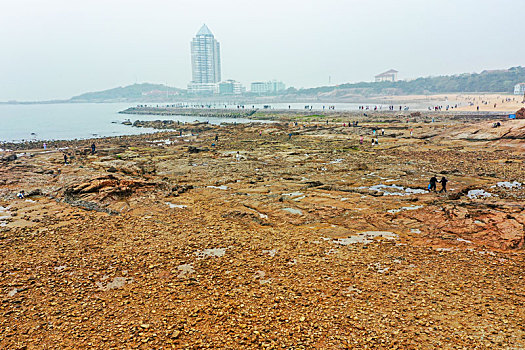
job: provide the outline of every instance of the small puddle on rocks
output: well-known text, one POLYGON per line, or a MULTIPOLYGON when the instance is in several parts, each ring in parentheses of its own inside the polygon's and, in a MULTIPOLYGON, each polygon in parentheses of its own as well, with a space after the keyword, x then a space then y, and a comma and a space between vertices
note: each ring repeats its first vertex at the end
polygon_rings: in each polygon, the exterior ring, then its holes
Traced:
POLYGON ((198 251, 195 253, 200 259, 208 257, 220 257, 224 256, 227 248, 208 248, 210 249, 205 249, 201 251, 198 251))
POLYGON ((397 239, 398 235, 392 232, 388 231, 364 231, 366 232, 361 232, 354 236, 346 237, 348 238, 337 239, 331 240, 335 243, 341 245, 346 245, 360 243, 367 244, 372 242, 376 238, 380 237, 391 240, 397 239))
POLYGON ((292 208, 284 208, 281 210, 288 212, 292 214, 301 215, 302 215, 302 211, 300 209, 292 208))
POLYGON ((7 225, 8 221, 6 221, 10 218, 11 218, 10 212, 8 211, 8 207, 6 207, 0 206, 0 227, 8 226, 7 225))
POLYGON ((491 188, 500 187, 501 187, 509 189, 518 188, 518 189, 521 188, 522 185, 523 184, 517 181, 510 182, 508 181, 504 181, 496 183, 496 185, 491 186, 491 188))
POLYGON ((359 294, 363 292, 359 289, 352 286, 351 286, 349 287, 344 290, 343 289, 343 293, 347 294, 352 293, 357 293, 359 294))
POLYGON ((228 188, 229 187, 225 185, 217 186, 213 186, 211 185, 206 187, 211 188, 223 190, 227 190, 228 188))
POLYGON ((468 197, 472 199, 483 198, 495 196, 494 194, 484 191, 486 190, 480 189, 475 189, 477 190, 472 190, 468 191, 467 196, 468 197))
MULTIPOLYGON (((113 280, 105 284, 102 282, 96 282, 96 284, 99 289, 99 290, 106 291, 114 289, 121 288, 125 285, 133 282, 133 278, 119 277, 114 277, 113 280)), ((106 275, 103 279, 103 280, 108 279, 106 275)))
POLYGON ((438 247, 440 248, 435 248, 436 251, 441 252, 450 252, 454 250, 452 248, 438 247))
POLYGON ((370 269, 374 269, 379 273, 385 273, 391 268, 387 267, 385 267, 380 263, 379 262, 372 264, 368 265, 369 270, 370 269))
POLYGON ((7 293, 8 298, 9 297, 12 297, 16 295, 18 292, 19 291, 23 290, 21 289, 13 288, 12 290, 7 293))
POLYGON ((405 188, 405 187, 393 184, 391 185, 379 184, 374 186, 366 187, 358 187, 358 189, 367 189, 380 192, 387 196, 407 196, 413 194, 423 194, 429 192, 423 189, 405 188))
POLYGON ((302 196, 304 194, 301 192, 290 192, 292 193, 287 193, 283 194, 283 196, 287 196, 294 197, 302 196))
POLYGON ((397 213, 403 211, 417 210, 418 209, 423 208, 423 206, 421 205, 413 205, 415 206, 400 207, 402 208, 388 210, 388 213, 397 213))
POLYGON ((275 249, 271 249, 273 250, 262 250, 262 251, 263 254, 267 254, 271 257, 275 257, 276 253, 277 255, 277 250, 275 249))
POLYGON ((54 267, 54 270, 58 272, 62 271, 62 270, 66 269, 67 266, 65 265, 62 265, 54 267))
POLYGON ((171 144, 176 142, 177 141, 172 141, 168 139, 161 139, 163 140, 158 140, 148 141, 149 143, 158 144, 171 145, 171 144))
POLYGON ((165 202, 166 206, 167 205, 172 209, 177 208, 184 209, 182 208, 187 208, 187 206, 185 205, 174 204, 170 202, 165 202))
POLYGON ((271 283, 271 279, 270 278, 266 279, 263 278, 266 277, 266 273, 264 271, 258 270, 256 272, 255 270, 254 278, 259 281, 260 284, 266 284, 271 283))
POLYGON ((248 207, 248 209, 253 211, 258 214, 259 218, 264 219, 268 219, 268 215, 265 214, 258 211, 258 210, 251 208, 248 207))
POLYGON ((193 264, 189 263, 191 264, 182 264, 178 266, 177 267, 178 272, 179 270, 178 278, 183 278, 190 274, 194 273, 195 271, 193 267, 193 264))

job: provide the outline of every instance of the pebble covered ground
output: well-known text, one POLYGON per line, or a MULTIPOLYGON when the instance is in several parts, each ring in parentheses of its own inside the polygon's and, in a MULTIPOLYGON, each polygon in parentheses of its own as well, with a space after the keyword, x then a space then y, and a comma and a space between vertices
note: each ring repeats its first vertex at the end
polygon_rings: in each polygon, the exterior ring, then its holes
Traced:
MULTIPOLYGON (((3 145, 16 149, 17 159, 0 162, 0 348, 11 349, 81 348, 124 349, 525 349, 525 281, 523 276, 525 233, 525 173, 524 138, 505 139, 490 128, 491 121, 481 120, 469 122, 455 118, 397 118, 361 120, 358 127, 346 126, 353 119, 293 119, 274 123, 213 126, 198 124, 176 125, 177 129, 153 134, 95 140, 97 153, 89 155, 91 140, 51 142, 46 152, 31 145, 3 145), (449 179, 447 193, 428 192, 428 179, 435 174, 449 179), (374 128, 380 145, 370 145, 374 128), (70 164, 63 165, 63 151, 70 155, 70 164), (22 188, 28 196, 21 200, 15 197, 22 188), (481 132, 489 136, 476 139, 481 132)), ((502 127, 520 135, 521 120, 502 127)))

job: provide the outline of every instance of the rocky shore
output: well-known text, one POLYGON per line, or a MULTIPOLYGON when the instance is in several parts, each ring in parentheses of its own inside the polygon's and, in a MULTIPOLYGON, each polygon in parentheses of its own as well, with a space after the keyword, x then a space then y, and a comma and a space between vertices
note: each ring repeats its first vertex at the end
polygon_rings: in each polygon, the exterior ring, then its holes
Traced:
MULTIPOLYGON (((379 111, 369 110, 357 111, 333 110, 327 109, 322 111, 305 109, 306 110, 278 109, 269 108, 265 109, 248 108, 250 106, 240 106, 236 109, 229 108, 227 109, 203 107, 199 108, 139 105, 119 112, 120 114, 141 115, 176 116, 197 116, 219 118, 247 118, 263 120, 290 120, 300 118, 317 118, 325 122, 327 116, 332 120, 335 118, 349 118, 360 119, 370 117, 375 119, 380 118, 397 118, 414 116, 421 116, 423 112, 417 111, 379 111)), ((475 112, 469 111, 451 111, 442 112, 431 111, 423 113, 426 118, 432 118, 432 116, 445 116, 454 119, 468 118, 469 122, 473 119, 482 119, 507 118, 508 114, 496 111, 475 112)))
POLYGON ((525 256, 525 120, 506 120, 492 116, 433 114, 381 115, 367 116, 341 113, 329 115, 286 114, 272 123, 228 124, 180 124, 170 121, 139 122, 136 126, 156 127, 158 134, 51 143, 45 151, 32 144, 4 145, 14 152, 0 151, 0 348, 17 349, 65 348, 208 349, 517 349, 525 347, 525 256), (428 192, 428 183, 431 176, 448 178, 448 192, 428 192), (90 143, 96 142, 96 154, 90 154, 90 143), (23 189, 28 196, 22 199, 15 197, 23 189))
POLYGON ((251 116, 257 111, 254 109, 249 109, 239 108, 238 110, 226 109, 191 108, 161 107, 156 107, 139 106, 135 107, 131 107, 118 113, 123 114, 153 115, 168 115, 191 116, 217 117, 220 118, 242 118, 251 116))

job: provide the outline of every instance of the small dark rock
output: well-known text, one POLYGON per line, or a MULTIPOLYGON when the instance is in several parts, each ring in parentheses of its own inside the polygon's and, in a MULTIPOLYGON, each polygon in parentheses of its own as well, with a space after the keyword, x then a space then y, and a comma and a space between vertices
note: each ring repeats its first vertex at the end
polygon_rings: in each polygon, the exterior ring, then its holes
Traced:
POLYGON ((27 197, 36 196, 42 196, 43 194, 43 193, 40 189, 36 189, 32 191, 30 191, 27 195, 27 197))
POLYGON ((447 198, 450 200, 456 200, 460 199, 463 194, 462 192, 454 192, 456 193, 452 193, 448 194, 447 198))
POLYGON ((317 187, 323 185, 323 183, 319 181, 308 181, 307 183, 306 181, 307 188, 313 187, 317 187))
POLYGON ((12 154, 2 158, 3 161, 7 162, 16 160, 17 158, 16 154, 12 154))

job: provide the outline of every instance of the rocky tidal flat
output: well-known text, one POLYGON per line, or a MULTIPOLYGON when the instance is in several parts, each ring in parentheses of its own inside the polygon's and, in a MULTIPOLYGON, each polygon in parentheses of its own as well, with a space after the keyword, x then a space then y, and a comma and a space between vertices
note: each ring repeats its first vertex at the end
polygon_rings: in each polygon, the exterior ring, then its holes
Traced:
POLYGON ((161 128, 158 133, 91 140, 49 142, 45 151, 36 143, 2 145, 0 169, 0 348, 13 349, 71 348, 140 349, 525 349, 525 121, 442 114, 369 115, 334 113, 327 116, 294 114, 273 116, 274 122, 218 125, 165 122, 141 122, 136 125, 161 128), (432 175, 449 179, 447 193, 428 192, 428 182, 432 175), (96 142, 97 153, 89 154, 91 142, 96 142), (27 195, 22 200, 15 195, 23 189, 27 195), (64 153, 68 154, 69 164, 64 164, 64 153))

